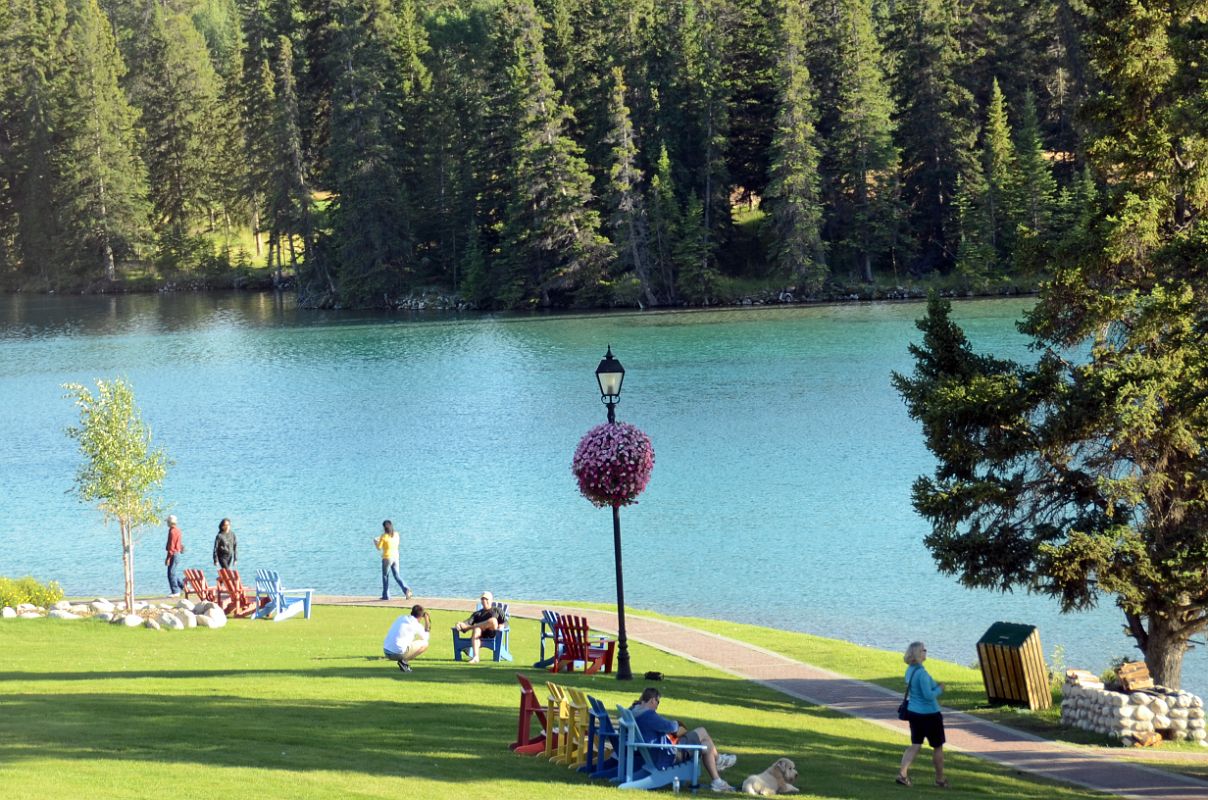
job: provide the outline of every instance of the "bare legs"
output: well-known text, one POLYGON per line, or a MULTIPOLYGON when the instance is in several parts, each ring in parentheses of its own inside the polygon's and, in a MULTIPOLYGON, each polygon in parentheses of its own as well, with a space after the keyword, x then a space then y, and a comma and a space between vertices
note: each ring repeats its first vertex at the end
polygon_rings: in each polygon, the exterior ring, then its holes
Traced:
POLYGON ((472 625, 468 625, 464 622, 457 623, 457 630, 462 633, 469 631, 471 634, 471 642, 472 656, 468 661, 472 664, 479 663, 479 657, 481 646, 481 641, 484 631, 489 631, 495 634, 499 629, 499 624, 496 619, 492 618, 482 623, 472 625))
MULTIPOLYGON (((921 750, 922 744, 911 744, 903 754, 899 770, 899 777, 908 781, 908 771, 913 761, 921 750)), ((933 748, 933 762, 937 784, 945 783, 944 770, 944 757, 942 744, 940 746, 933 748)))
POLYGON ((720 775, 717 767, 717 760, 718 752, 713 741, 705 728, 699 726, 694 732, 703 746, 707 747, 702 753, 702 760, 707 771, 711 779, 716 780, 720 779, 720 775))

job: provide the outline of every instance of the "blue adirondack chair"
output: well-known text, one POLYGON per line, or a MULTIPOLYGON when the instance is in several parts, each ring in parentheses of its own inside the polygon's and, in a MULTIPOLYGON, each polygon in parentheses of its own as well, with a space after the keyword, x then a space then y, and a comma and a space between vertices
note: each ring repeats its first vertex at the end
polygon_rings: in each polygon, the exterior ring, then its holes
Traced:
MULTIPOLYGON (((509 615, 509 607, 507 603, 496 602, 495 607, 500 609, 505 620, 504 625, 497 630, 493 638, 481 638, 481 649, 492 652, 494 661, 513 661, 513 657, 510 651, 509 634, 510 636, 509 615)), ((462 655, 472 650, 472 639, 470 635, 460 633, 454 626, 452 630, 455 661, 462 661, 462 655)), ((481 603, 478 603, 475 610, 481 609, 481 603)))
POLYGON ((586 764, 578 769, 592 778, 615 778, 618 772, 619 735, 602 701, 588 694, 589 712, 586 746, 586 764), (613 755, 606 757, 606 745, 611 745, 613 755))
POLYGON ((542 610, 540 649, 540 660, 533 665, 534 668, 543 669, 548 668, 553 664, 558 651, 557 638, 557 625, 560 615, 556 612, 549 610, 542 610), (547 658, 545 649, 547 639, 554 640, 553 651, 547 658))
POLYGON ((695 791, 699 788, 700 755, 705 749, 704 745, 674 745, 646 741, 637 725, 632 710, 618 705, 620 732, 619 738, 623 741, 624 755, 619 764, 620 789, 653 789, 672 784, 675 778, 695 791), (676 751, 690 751, 691 758, 661 769, 655 766, 652 751, 657 749, 670 749, 676 751))
POLYGON ((256 571, 256 596, 259 607, 252 618, 271 618, 275 621, 279 622, 302 613, 306 619, 310 619, 313 589, 283 589, 278 571, 262 569, 256 571), (261 603, 261 597, 266 599, 261 603))

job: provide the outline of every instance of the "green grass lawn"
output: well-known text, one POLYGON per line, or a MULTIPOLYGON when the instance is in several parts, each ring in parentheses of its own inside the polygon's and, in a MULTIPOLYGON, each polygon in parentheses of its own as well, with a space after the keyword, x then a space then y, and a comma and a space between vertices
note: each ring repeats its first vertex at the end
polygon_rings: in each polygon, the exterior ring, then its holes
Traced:
MULTIPOLYGON (((518 696, 517 665, 453 663, 447 627, 457 619, 453 613, 434 613, 434 646, 407 676, 379 657, 381 638, 397 610, 378 608, 319 607, 310 621, 293 620, 280 624, 235 620, 221 630, 164 631, 130 630, 87 621, 26 620, 0 622, 0 785, 2 798, 267 797, 310 798, 615 797, 617 790, 541 760, 514 756, 505 746, 514 737, 518 696)), ((891 779, 905 742, 901 736, 637 644, 632 649, 635 671, 663 671, 664 711, 693 725, 704 724, 740 761, 727 775, 734 784, 785 754, 797 761, 804 797, 901 797, 891 779)), ((916 794, 939 796, 1038 798, 1096 796, 1031 780, 974 759, 952 754, 949 760, 953 790, 945 793, 928 785, 929 760, 916 765, 916 794)), ((644 683, 621 686, 610 676, 562 676, 558 680, 585 688, 610 704, 631 701, 644 683)), ((547 676, 526 666, 537 654, 537 622, 516 620, 511 644, 525 671, 537 681, 547 676)))

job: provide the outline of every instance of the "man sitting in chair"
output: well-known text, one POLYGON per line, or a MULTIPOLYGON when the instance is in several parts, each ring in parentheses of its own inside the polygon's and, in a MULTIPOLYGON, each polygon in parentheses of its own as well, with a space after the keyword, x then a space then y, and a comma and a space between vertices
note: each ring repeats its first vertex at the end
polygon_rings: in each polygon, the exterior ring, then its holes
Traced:
POLYGON ((480 598, 480 606, 467 620, 457 623, 455 629, 460 633, 471 632, 471 640, 472 656, 467 663, 474 664, 478 663, 482 639, 493 639, 501 627, 506 623, 502 611, 495 606, 492 593, 484 590, 480 598))
MULTIPOLYGON (((735 789, 719 776, 719 772, 728 768, 736 762, 736 756, 729 754, 719 754, 707 730, 702 727, 689 731, 677 721, 669 720, 656 713, 662 696, 657 688, 649 687, 644 690, 639 699, 631 706, 637 726, 646 741, 654 743, 662 742, 689 745, 704 745, 706 749, 701 752, 701 759, 712 781, 710 789, 715 792, 731 792, 735 789)), ((692 758, 692 751, 667 748, 645 752, 642 757, 649 757, 660 770, 672 765, 692 758)))
POLYGON ((383 643, 383 651, 386 658, 397 662, 400 672, 411 672, 410 662, 427 650, 429 643, 430 617, 421 604, 416 604, 411 609, 410 614, 402 615, 395 620, 388 632, 383 643))

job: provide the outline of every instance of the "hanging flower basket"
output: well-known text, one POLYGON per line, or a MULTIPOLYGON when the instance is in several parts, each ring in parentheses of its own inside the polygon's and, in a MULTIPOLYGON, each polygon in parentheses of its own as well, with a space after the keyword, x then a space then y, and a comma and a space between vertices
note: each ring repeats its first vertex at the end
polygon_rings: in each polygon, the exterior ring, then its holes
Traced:
POLYGON ((572 464, 572 471, 577 479, 581 494, 598 507, 632 505, 648 484, 654 463, 654 454, 650 438, 638 428, 628 423, 606 423, 591 429, 582 439, 576 449, 572 464))

